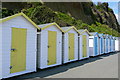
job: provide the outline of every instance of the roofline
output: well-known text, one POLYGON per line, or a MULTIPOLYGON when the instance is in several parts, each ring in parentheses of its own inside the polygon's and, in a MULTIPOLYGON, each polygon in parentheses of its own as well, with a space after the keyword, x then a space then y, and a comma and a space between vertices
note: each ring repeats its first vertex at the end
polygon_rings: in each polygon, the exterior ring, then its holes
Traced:
POLYGON ((92 36, 88 30, 86 29, 82 32, 81 33, 82 35, 85 31, 86 32, 90 35, 88 36, 92 36))
POLYGON ((97 34, 99 36, 98 32, 93 32, 96 34, 93 34, 89 33, 93 36, 95 36, 97 34))
POLYGON ((17 14, 16 14, 5 18, 0 21, 0 23, 2 23, 12 19, 19 16, 23 16, 25 18, 34 26, 38 29, 40 30, 40 28, 28 17, 22 12, 17 14))
POLYGON ((66 33, 72 29, 73 29, 79 34, 81 33, 73 26, 72 26, 67 30, 63 32, 66 33))
POLYGON ((53 25, 57 25, 55 26, 62 32, 64 32, 57 23, 54 22, 40 29, 43 30, 53 25))

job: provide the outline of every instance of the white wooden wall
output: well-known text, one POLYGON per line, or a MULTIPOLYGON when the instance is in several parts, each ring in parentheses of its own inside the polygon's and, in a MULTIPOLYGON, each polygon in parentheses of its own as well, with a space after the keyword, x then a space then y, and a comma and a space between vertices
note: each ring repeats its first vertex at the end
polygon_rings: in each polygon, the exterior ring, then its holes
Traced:
POLYGON ((100 37, 98 37, 98 53, 100 56, 100 49, 101 51, 100 44, 101 44, 100 37))
MULTIPOLYGON (((89 43, 89 36, 87 32, 84 32, 81 36, 80 34, 80 38, 79 42, 80 40, 79 45, 80 43, 79 51, 80 49, 79 53, 79 57, 80 61, 82 59, 88 58, 90 56, 89 51, 89 45, 92 47, 94 45, 90 44, 89 43), (87 46, 87 50, 86 48, 87 52, 87 57, 83 57, 83 51, 82 47, 83 43, 82 44, 83 41, 82 36, 85 35, 86 35, 87 39, 87 44, 86 42, 87 46)), ((91 48, 90 51, 92 52, 91 48)), ((91 42, 92 44, 92 39, 91 42)))
POLYGON ((106 41, 107 37, 105 40, 105 53, 108 53, 107 48, 108 50, 107 39, 106 41))
POLYGON ((64 62, 65 63, 70 62, 78 60, 78 33, 73 29, 71 29, 71 30, 64 34, 64 60, 63 58, 64 62), (69 60, 69 48, 68 45, 69 47, 69 42, 68 37, 69 39, 68 33, 74 33, 75 34, 74 45, 74 60, 69 60))
POLYGON ((110 44, 111 40, 109 37, 108 44, 108 53, 112 51, 109 49, 111 48, 110 44))
POLYGON ((0 79, 2 79, 2 24, 0 24, 0 79))
POLYGON ((93 56, 94 54, 94 36, 89 36, 89 52, 90 56, 93 56))
POLYGON ((95 56, 99 55, 100 53, 100 41, 97 35, 93 36, 89 36, 89 52, 90 56, 95 56), (98 43, 96 44, 98 45, 97 50, 97 55, 95 53, 95 48, 96 50, 95 45, 95 41, 94 37, 97 37, 98 42, 97 40, 98 43), (92 46, 91 47, 91 45, 92 45, 92 46))
POLYGON ((42 68, 41 69, 50 67, 62 64, 62 33, 57 27, 53 26, 50 27, 45 29, 40 32, 42 33, 38 34, 39 39, 38 37, 38 45, 37 43, 38 47, 38 54, 37 52, 38 56, 38 68, 42 68), (47 48, 48 44, 48 31, 56 31, 57 33, 57 44, 56 42, 57 46, 56 50, 57 49, 56 51, 58 52, 56 52, 57 54, 56 58, 57 60, 56 64, 51 65, 47 65, 48 55, 48 46, 47 48))
POLYGON ((36 43, 37 45, 36 41, 37 37, 36 35, 37 33, 37 29, 29 22, 22 16, 19 16, 15 18, 8 21, 2 23, 2 43, 5 45, 2 45, 2 56, 3 54, 2 59, 3 63, 2 64, 2 74, 3 78, 11 77, 14 76, 30 72, 36 71, 36 43), (19 28, 26 28, 27 30, 27 39, 26 50, 27 48, 26 53, 26 71, 19 72, 10 74, 10 67, 9 69, 10 65, 10 61, 11 47, 11 42, 12 38, 11 40, 12 34, 12 27, 19 28))
POLYGON ((119 51, 119 45, 120 47, 119 42, 118 37, 115 41, 115 51, 119 51))
POLYGON ((103 53, 102 54, 106 53, 105 52, 105 39, 103 37, 103 53))

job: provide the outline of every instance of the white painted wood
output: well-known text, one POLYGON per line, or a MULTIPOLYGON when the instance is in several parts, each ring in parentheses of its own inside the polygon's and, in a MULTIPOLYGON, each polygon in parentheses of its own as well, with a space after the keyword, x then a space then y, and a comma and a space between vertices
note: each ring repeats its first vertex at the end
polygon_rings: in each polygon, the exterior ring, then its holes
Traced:
POLYGON ((0 24, 0 79, 2 79, 2 24, 0 24))
POLYGON ((102 54, 104 54, 104 47, 105 49, 104 42, 105 44, 104 38, 104 34, 99 34, 99 41, 100 39, 99 43, 100 45, 99 52, 100 56, 102 54))
POLYGON ((19 17, 16 17, 12 19, 2 23, 1 22, 2 26, 2 45, 3 43, 2 48, 2 78, 6 78, 14 76, 23 74, 36 71, 36 46, 37 42, 36 44, 37 34, 36 36, 37 32, 37 29, 26 19, 22 16, 17 16, 19 17), (21 72, 13 73, 11 75, 10 70, 10 57, 11 51, 9 50, 11 50, 12 30, 13 26, 15 28, 22 28, 27 29, 27 34, 26 49, 26 70, 21 72))
MULTIPOLYGON (((37 46, 38 46, 37 50, 38 49, 37 53, 38 57, 37 60, 38 58, 37 62, 38 66, 37 67, 41 69, 42 69, 55 66, 63 64, 62 63, 62 32, 55 26, 57 25, 53 25, 41 31, 39 35, 38 33, 38 41, 37 39, 38 43, 37 46), (56 31, 57 33, 57 44, 56 42, 57 46, 56 45, 57 49, 56 52, 57 50, 56 55, 57 53, 56 60, 57 58, 56 64, 51 65, 47 65, 48 55, 48 46, 47 48, 48 44, 48 31, 56 31)), ((44 27, 47 25, 43 26, 44 27)))
POLYGON ((63 48, 64 46, 63 57, 64 55, 63 59, 63 63, 66 63, 78 60, 78 33, 73 29, 72 29, 67 32, 63 34, 64 38, 63 42, 64 40, 64 45, 63 48), (74 46, 75 44, 74 49, 74 59, 73 60, 69 60, 69 41, 68 36, 69 38, 68 34, 70 33, 74 33, 75 37, 74 35, 75 39, 74 37, 74 46))
POLYGON ((89 36, 89 55, 92 56, 96 56, 100 55, 100 43, 99 36, 97 32, 93 32, 92 34, 91 32, 92 36, 89 36), (96 49, 95 45, 95 37, 97 37, 97 44, 98 46, 96 49), (95 51, 97 48, 97 53, 96 55, 95 51))
MULTIPOLYGON (((91 42, 90 45, 89 42, 89 34, 86 32, 84 32, 84 33, 80 35, 79 44, 79 60, 86 59, 84 58, 89 58, 90 54, 89 53, 89 45, 91 46, 92 46, 94 45, 91 45, 92 41, 91 42), (82 36, 85 35, 86 35, 87 39, 87 44, 86 42, 87 46, 87 50, 86 48, 87 52, 87 57, 83 57, 83 48, 82 47, 83 43, 82 39, 83 41, 82 36)), ((79 30, 78 29, 78 31, 79 31, 79 30)))
POLYGON ((120 47, 119 43, 119 39, 120 38, 116 37, 115 44, 115 51, 119 51, 119 47, 120 47))

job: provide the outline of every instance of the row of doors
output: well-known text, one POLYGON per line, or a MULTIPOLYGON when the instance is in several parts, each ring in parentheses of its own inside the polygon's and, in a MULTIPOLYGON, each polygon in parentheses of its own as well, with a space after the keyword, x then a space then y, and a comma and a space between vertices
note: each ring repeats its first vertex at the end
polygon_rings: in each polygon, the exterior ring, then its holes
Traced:
MULTIPOLYGON (((57 43, 56 45, 57 41, 57 32, 53 31, 48 31, 48 65, 56 64, 56 49, 57 43)), ((75 34, 73 33, 68 33, 68 45, 69 43, 68 47, 69 51, 68 49, 69 54, 68 52, 69 56, 68 55, 69 58, 67 59, 72 60, 74 59, 74 56, 75 52, 74 54, 75 50, 74 52, 75 48, 75 34)), ((82 36, 83 42, 82 48, 83 52, 83 57, 87 57, 87 39, 86 35, 84 35, 82 36)))
MULTIPOLYGON (((10 60, 11 58, 10 69, 10 73, 13 73, 22 71, 26 70, 26 45, 27 29, 17 28, 12 28, 12 41, 11 52, 11 56, 10 60)), ((57 53, 56 55, 57 49, 57 32, 53 31, 48 31, 48 47, 47 45, 48 49, 48 65, 56 64, 56 57, 57 53)), ((69 60, 73 60, 74 58, 74 53, 75 43, 74 45, 75 39, 75 35, 73 33, 69 33, 68 37, 69 35, 69 60)), ((86 57, 87 55, 87 39, 86 35, 83 35, 83 49, 82 47, 83 53, 83 57, 86 57)))

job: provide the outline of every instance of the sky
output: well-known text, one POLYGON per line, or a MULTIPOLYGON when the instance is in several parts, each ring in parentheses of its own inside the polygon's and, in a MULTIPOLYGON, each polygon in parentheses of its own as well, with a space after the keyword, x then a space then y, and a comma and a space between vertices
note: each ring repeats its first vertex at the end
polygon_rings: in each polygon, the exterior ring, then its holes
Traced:
MULTIPOLYGON (((102 2, 100 1, 105 2, 103 1, 108 2, 110 8, 112 8, 116 16, 116 17, 118 21, 118 3, 120 0, 92 0, 96 5, 98 1, 99 2, 102 2)), ((120 5, 119 4, 119 6, 120 6, 120 5)), ((120 22, 119 21, 119 23, 120 23, 120 22)))

